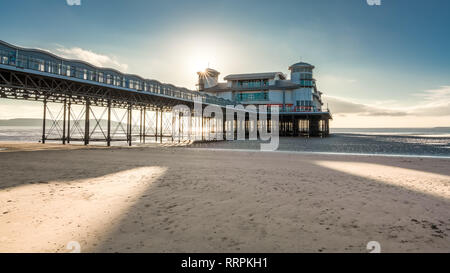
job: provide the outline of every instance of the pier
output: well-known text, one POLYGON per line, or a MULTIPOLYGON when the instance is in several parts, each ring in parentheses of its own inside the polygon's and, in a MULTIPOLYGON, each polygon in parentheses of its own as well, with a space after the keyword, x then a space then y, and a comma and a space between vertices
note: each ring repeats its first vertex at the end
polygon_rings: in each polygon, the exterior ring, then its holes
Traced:
MULTIPOLYGON (((145 143, 151 140, 155 142, 196 140, 201 141, 214 141, 224 139, 227 128, 237 133, 239 125, 243 127, 247 138, 255 126, 266 126, 271 124, 271 116, 270 112, 264 114, 269 122, 252 123, 249 119, 251 111, 244 109, 236 111, 233 121, 226 121, 224 117, 213 113, 207 117, 203 113, 205 108, 212 106, 220 108, 224 113, 240 103, 150 79, 145 79, 137 75, 125 74, 113 69, 100 68, 79 60, 68 60, 42 50, 22 48, 0 41, 0 98, 41 102, 43 106, 42 143, 49 141, 60 141, 64 144, 77 141, 87 145, 93 142, 105 142, 109 147, 112 142, 123 141, 131 146, 134 140, 145 143), (245 112, 245 122, 238 122, 236 114, 240 111, 245 112), (178 105, 186 106, 188 111, 174 111, 178 105), (200 112, 194 108, 196 103, 202 104, 200 112)), ((327 136, 329 132, 329 120, 332 116, 327 112, 294 112, 280 111, 280 136, 327 136)), ((256 112, 258 116, 264 113, 256 112)))

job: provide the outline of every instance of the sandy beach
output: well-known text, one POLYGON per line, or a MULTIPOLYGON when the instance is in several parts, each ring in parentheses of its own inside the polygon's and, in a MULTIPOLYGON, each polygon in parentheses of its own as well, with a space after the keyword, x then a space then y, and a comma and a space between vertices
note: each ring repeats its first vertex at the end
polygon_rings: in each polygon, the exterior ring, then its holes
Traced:
POLYGON ((83 252, 368 252, 366 246, 369 241, 380 242, 382 252, 450 252, 450 159, 342 155, 319 155, 233 151, 217 151, 179 147, 117 147, 113 148, 32 144, 0 143, 0 252, 70 252, 66 247, 70 241, 78 241, 83 252))

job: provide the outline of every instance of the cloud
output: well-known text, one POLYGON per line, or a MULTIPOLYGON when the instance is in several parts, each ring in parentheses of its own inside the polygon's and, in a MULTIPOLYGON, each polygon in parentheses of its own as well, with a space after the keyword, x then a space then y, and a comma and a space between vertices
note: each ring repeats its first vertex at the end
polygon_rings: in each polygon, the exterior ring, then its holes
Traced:
POLYGON ((415 94, 413 95, 417 97, 422 98, 424 104, 411 108, 411 111, 417 114, 431 116, 443 116, 450 115, 450 86, 443 86, 438 89, 427 90, 422 93, 415 94))
POLYGON ((60 47, 55 50, 57 55, 65 58, 72 59, 81 60, 89 63, 98 67, 113 68, 117 69, 125 73, 128 69, 128 65, 119 62, 116 57, 99 54, 89 50, 83 49, 78 47, 66 48, 60 46, 60 47))
POLYGON ((329 96, 325 96, 324 99, 329 105, 331 109, 334 114, 342 115, 347 114, 358 114, 366 116, 404 116, 408 114, 407 112, 403 111, 382 108, 380 107, 368 105, 360 103, 357 103, 347 99, 329 96))
POLYGON ((352 84, 357 82, 357 80, 353 78, 349 78, 336 75, 324 75, 320 77, 320 82, 327 82, 332 85, 339 84, 343 84, 341 83, 348 84, 352 84))
POLYGON ((450 86, 442 86, 441 88, 437 89, 427 90, 422 93, 413 94, 416 96, 422 98, 426 101, 435 103, 436 102, 449 102, 450 100, 450 86))
MULTIPOLYGON (((450 116, 450 86, 443 86, 438 89, 427 90, 421 93, 415 94, 413 95, 422 99, 421 103, 411 106, 380 107, 378 103, 372 104, 366 104, 355 102, 350 99, 330 96, 324 96, 325 103, 328 103, 331 109, 334 114, 342 116, 346 114, 356 114, 364 116, 389 116, 393 117, 406 116, 450 116)), ((397 101, 389 100, 392 105, 397 101)))

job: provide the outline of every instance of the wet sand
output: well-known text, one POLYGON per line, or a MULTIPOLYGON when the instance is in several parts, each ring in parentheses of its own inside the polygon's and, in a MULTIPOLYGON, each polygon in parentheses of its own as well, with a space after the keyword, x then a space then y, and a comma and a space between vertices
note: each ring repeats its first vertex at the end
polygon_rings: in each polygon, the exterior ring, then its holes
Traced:
POLYGON ((68 252, 66 246, 71 241, 79 242, 82 252, 368 252, 366 246, 369 241, 379 241, 382 252, 450 252, 450 159, 325 155, 224 151, 215 151, 178 147, 118 147, 112 148, 32 144, 10 144, 0 143, 0 162, 0 252, 68 252))
MULTIPOLYGON (((281 137, 278 150, 285 151, 336 153, 372 154, 395 155, 409 155, 450 157, 450 137, 446 136, 431 136, 393 135, 381 135, 359 134, 354 133, 350 134, 342 133, 337 133, 325 138, 285 137, 281 137)), ((224 149, 247 149, 260 150, 260 141, 246 141, 227 141, 195 144, 194 147, 224 149)))

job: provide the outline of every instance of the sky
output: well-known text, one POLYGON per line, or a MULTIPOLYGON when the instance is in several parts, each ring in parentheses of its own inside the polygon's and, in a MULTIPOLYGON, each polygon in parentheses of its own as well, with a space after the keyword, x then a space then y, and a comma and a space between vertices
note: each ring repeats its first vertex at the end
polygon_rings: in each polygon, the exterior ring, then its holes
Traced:
MULTIPOLYGON (((350 128, 375 127, 421 127, 450 126, 450 4, 449 0, 381 0, 381 5, 368 5, 367 0, 285 0, 276 1, 254 0, 164 1, 134 0, 81 0, 81 5, 67 5, 77 0, 0 0, 2 15, 0 19, 0 40, 20 46, 45 49, 61 56, 85 60, 95 65, 116 68, 122 71, 193 89, 197 81, 197 72, 209 66, 221 72, 220 79, 229 74, 277 71, 288 73, 288 66, 301 60, 314 64, 317 85, 333 115, 332 127, 350 128)), ((0 119, 24 117, 40 117, 42 109, 35 103, 0 100, 0 119)))

